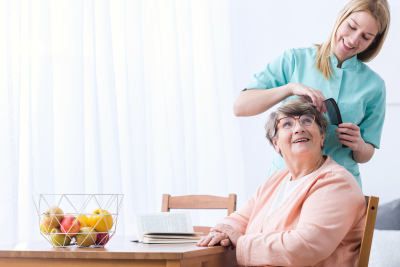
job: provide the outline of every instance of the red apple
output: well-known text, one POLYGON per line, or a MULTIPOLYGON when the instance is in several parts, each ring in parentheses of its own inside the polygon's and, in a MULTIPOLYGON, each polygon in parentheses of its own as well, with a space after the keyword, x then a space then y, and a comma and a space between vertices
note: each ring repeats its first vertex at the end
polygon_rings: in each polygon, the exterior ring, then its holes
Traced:
POLYGON ((68 236, 73 236, 78 233, 81 227, 81 222, 72 216, 66 216, 61 222, 60 228, 62 232, 66 234, 68 236))
POLYGON ((42 219, 43 223, 51 227, 58 227, 64 217, 64 213, 61 209, 56 206, 53 206, 46 210, 42 219))
POLYGON ((109 237, 110 237, 108 233, 98 233, 97 236, 96 245, 103 245, 107 244, 108 240, 109 242, 109 237))

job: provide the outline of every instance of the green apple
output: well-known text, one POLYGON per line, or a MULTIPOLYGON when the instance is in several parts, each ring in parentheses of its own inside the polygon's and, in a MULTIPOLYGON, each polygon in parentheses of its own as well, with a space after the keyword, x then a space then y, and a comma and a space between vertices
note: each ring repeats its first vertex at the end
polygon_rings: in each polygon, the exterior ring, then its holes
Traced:
POLYGON ((48 225, 47 225, 42 221, 44 220, 41 220, 40 225, 40 231, 45 234, 47 235, 51 234, 49 233, 55 228, 53 227, 52 227, 48 225))
POLYGON ((54 228, 50 233, 51 241, 55 246, 68 246, 71 242, 71 238, 65 234, 58 228, 54 228))
POLYGON ((91 227, 84 227, 80 229, 80 231, 75 236, 78 246, 84 247, 88 247, 94 244, 96 244, 95 243, 97 239, 97 231, 91 227))
POLYGON ((59 227, 62 220, 64 217, 64 213, 61 209, 56 206, 53 206, 46 210, 42 219, 43 223, 50 226, 51 227, 59 227))

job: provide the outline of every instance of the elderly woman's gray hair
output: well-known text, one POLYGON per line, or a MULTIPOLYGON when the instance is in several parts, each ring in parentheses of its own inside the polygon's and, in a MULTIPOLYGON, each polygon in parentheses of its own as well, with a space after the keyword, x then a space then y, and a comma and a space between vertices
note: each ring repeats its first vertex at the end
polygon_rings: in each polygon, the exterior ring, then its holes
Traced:
POLYGON ((282 113, 288 116, 297 116, 305 114, 311 114, 315 116, 317 120, 315 120, 318 125, 321 134, 325 132, 328 125, 328 119, 324 115, 319 112, 315 106, 303 99, 299 98, 295 98, 287 101, 279 107, 277 111, 270 114, 267 124, 265 125, 266 135, 267 138, 273 146, 273 139, 276 139, 277 135, 277 125, 276 123, 278 116, 282 113))

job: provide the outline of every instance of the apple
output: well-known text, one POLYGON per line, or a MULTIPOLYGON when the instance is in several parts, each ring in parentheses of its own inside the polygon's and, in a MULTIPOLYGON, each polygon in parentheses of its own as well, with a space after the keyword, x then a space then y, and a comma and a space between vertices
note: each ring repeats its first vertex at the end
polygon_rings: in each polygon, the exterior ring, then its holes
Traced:
POLYGON ((42 219, 44 224, 48 225, 52 227, 58 227, 64 217, 64 213, 61 209, 56 206, 53 206, 46 210, 42 219))
POLYGON ((85 215, 75 215, 73 216, 81 222, 81 227, 90 227, 89 218, 85 215))
POLYGON ((71 242, 71 238, 62 232, 59 228, 55 228, 50 232, 51 242, 56 246, 68 246, 71 242))
POLYGON ((44 223, 42 219, 40 222, 40 231, 45 234, 47 235, 51 234, 49 233, 55 228, 53 227, 52 227, 44 223))
POLYGON ((98 233, 97 236, 96 245, 103 245, 107 244, 107 241, 108 243, 110 237, 108 233, 98 233))
POLYGON ((95 243, 97 239, 97 231, 91 227, 84 227, 80 229, 79 233, 75 235, 75 239, 76 239, 78 245, 84 247, 88 247, 94 244, 96 244, 95 243))
POLYGON ((97 214, 89 216, 89 223, 93 228, 99 232, 108 232, 108 230, 110 230, 113 225, 113 219, 111 215, 107 215, 105 214, 110 214, 109 212, 103 209, 97 209, 92 212, 92 214, 97 214))
POLYGON ((61 222, 60 228, 62 232, 66 234, 68 236, 74 236, 80 230, 81 226, 81 224, 79 220, 72 216, 66 216, 61 222))

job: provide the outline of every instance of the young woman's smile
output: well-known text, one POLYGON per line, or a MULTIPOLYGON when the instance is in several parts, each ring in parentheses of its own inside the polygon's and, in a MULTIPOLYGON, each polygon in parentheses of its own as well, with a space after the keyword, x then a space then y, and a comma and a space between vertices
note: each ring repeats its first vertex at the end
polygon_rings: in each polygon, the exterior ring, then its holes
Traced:
POLYGON ((351 46, 347 43, 346 42, 343 38, 342 41, 343 39, 343 46, 346 50, 350 51, 355 49, 355 47, 351 46))

